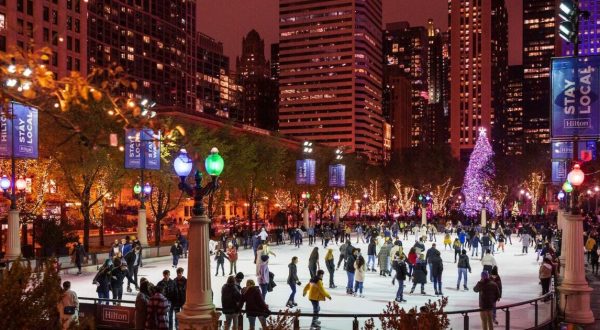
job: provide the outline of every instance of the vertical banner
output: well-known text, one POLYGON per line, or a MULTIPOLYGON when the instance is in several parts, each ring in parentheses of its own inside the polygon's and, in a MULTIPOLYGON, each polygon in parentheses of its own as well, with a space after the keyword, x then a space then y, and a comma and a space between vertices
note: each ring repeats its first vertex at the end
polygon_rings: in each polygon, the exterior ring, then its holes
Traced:
POLYGON ((140 130, 132 129, 127 129, 125 133, 125 168, 130 169, 137 169, 160 170, 160 130, 156 135, 152 129, 144 129, 140 130))
POLYGON ((553 160, 552 163, 552 182, 555 184, 562 184, 566 181, 568 173, 568 160, 553 160))
POLYGON ((551 72, 552 86, 552 138, 571 138, 576 136, 582 138, 600 138, 600 102, 599 97, 600 85, 599 80, 600 76, 600 56, 587 56, 576 59, 571 57, 552 59, 551 72))
POLYGON ((160 170, 160 131, 156 134, 154 134, 154 131, 150 129, 143 129, 141 134, 142 142, 145 147, 144 149, 145 153, 143 158, 144 168, 148 170, 160 170))
POLYGON ((125 168, 130 169, 140 169, 142 164, 142 148, 140 140, 140 136, 139 132, 135 129, 126 129, 125 136, 125 168))
POLYGON ((345 187, 345 165, 339 164, 335 164, 337 165, 330 165, 329 168, 329 186, 332 187, 342 188, 345 187))
MULTIPOLYGON (((551 154, 553 159, 573 159, 573 141, 562 141, 560 142, 552 142, 552 150, 551 154)), ((590 140, 586 141, 578 141, 578 155, 577 159, 583 161, 590 161, 596 159, 596 141, 590 140)))
POLYGON ((296 160, 296 183, 299 185, 316 185, 316 161, 312 159, 304 159, 302 160, 296 160))
POLYGON ((18 158, 38 158, 38 110, 34 108, 18 103, 12 102, 10 111, 6 112, 2 109, 0 116, 0 156, 5 157, 10 157, 14 146, 14 156, 18 158))

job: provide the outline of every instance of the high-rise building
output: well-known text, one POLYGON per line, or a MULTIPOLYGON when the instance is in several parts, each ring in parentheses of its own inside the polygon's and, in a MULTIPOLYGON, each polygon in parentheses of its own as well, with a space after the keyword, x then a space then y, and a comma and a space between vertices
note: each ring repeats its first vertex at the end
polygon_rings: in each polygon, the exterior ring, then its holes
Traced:
POLYGON ((506 108, 504 115, 506 119, 501 122, 506 126, 501 127, 506 133, 505 138, 501 140, 502 153, 506 155, 519 155, 523 153, 524 141, 524 107, 525 99, 523 91, 524 84, 524 69, 523 65, 511 65, 509 68, 507 89, 506 98, 506 108))
POLYGON ((242 54, 236 61, 237 80, 242 89, 240 101, 240 106, 230 113, 230 117, 239 122, 249 125, 274 130, 277 128, 277 102, 278 94, 276 82, 270 79, 271 67, 264 54, 264 41, 256 31, 252 29, 242 41, 242 54))
POLYGON ((524 111, 523 130, 525 146, 536 146, 542 143, 549 143, 550 133, 550 94, 550 62, 552 57, 560 55, 560 38, 556 38, 556 20, 557 0, 530 0, 523 2, 523 80, 523 107, 524 111))
MULTIPOLYGON (((430 93, 428 85, 429 81, 428 68, 428 38, 426 28, 421 26, 415 27, 411 27, 408 22, 388 23, 384 32, 383 41, 383 49, 385 70, 384 75, 385 82, 387 72, 395 68, 400 70, 394 70, 394 74, 404 74, 411 84, 412 124, 410 129, 411 133, 411 146, 416 147, 425 144, 427 139, 425 130, 427 106, 430 102, 430 93)), ((388 112, 387 108, 384 112, 388 112)))
POLYGON ((327 0, 321 1, 279 0, 280 31, 279 48, 280 76, 279 81, 280 98, 279 111, 279 130, 284 134, 331 146, 343 146, 350 152, 358 152, 368 157, 371 161, 378 162, 382 160, 383 139, 382 135, 383 125, 381 102, 382 77, 381 48, 382 0, 327 0))
POLYGON ((280 73, 279 54, 279 44, 277 43, 273 43, 275 44, 271 44, 271 61, 270 59, 271 67, 271 78, 274 80, 278 81, 280 73))
POLYGON ((412 147, 412 139, 411 135, 413 115, 412 114, 412 85, 410 79, 397 67, 386 69, 386 84, 384 87, 384 100, 388 103, 384 106, 387 111, 384 115, 385 121, 391 125, 392 140, 391 147, 392 153, 397 155, 404 150, 412 147))
POLYGON ((87 71, 87 47, 88 25, 87 19, 88 5, 87 1, 77 0, 0 0, 0 52, 11 52, 16 47, 24 50, 30 47, 49 47, 52 52, 48 65, 58 78, 68 76, 71 71, 78 71, 85 75, 87 71))
POLYGON ((423 125, 425 145, 435 145, 448 143, 449 137, 449 101, 448 97, 449 85, 449 61, 448 42, 447 35, 434 26, 432 19, 429 19, 427 25, 427 38, 428 42, 427 69, 428 103, 426 107, 424 126, 423 125))
POLYGON ((202 105, 197 90, 192 87, 197 85, 196 68, 197 63, 196 40, 196 8, 195 1, 187 1, 177 5, 173 2, 112 0, 108 1, 89 0, 88 5, 89 14, 88 19, 89 28, 88 45, 90 66, 107 67, 114 63, 123 67, 130 78, 138 82, 138 90, 127 92, 133 96, 150 98, 160 106, 170 106, 181 111, 192 112, 202 112, 202 105))
MULTIPOLYGON (((590 15, 589 19, 581 19, 579 27, 579 55, 600 55, 600 33, 598 30, 598 26, 600 23, 600 0, 579 0, 579 6, 582 11, 588 11, 590 15)), ((556 38, 561 40, 562 44, 562 55, 567 56, 573 55, 573 45, 564 41, 560 38, 556 38)))
POLYGON ((451 58, 451 147, 453 155, 462 159, 467 159, 475 144, 480 127, 492 132, 492 139, 497 140, 499 135, 504 134, 493 127, 495 118, 504 108, 504 95, 506 87, 507 73, 508 68, 507 13, 503 0, 475 1, 450 0, 451 58))
MULTIPOLYGON (((236 102, 236 90, 234 77, 230 77, 229 68, 229 58, 224 55, 222 42, 218 41, 207 35, 197 32, 195 38, 193 47, 195 52, 191 58, 195 62, 193 75, 195 79, 191 80, 194 85, 182 86, 190 90, 197 97, 193 104, 193 113, 204 113, 224 117, 228 117, 231 109, 236 102)), ((192 109, 184 109, 188 112, 192 109)))

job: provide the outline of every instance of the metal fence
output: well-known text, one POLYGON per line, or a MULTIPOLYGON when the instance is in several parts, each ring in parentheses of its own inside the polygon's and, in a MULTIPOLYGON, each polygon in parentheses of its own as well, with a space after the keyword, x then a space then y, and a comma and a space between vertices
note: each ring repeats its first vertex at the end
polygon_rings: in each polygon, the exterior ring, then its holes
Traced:
MULTIPOLYGON (((533 299, 512 304, 497 306, 496 311, 499 324, 495 328, 514 329, 535 329, 549 326, 554 323, 557 315, 556 310, 557 306, 555 293, 551 292, 545 295, 533 299)), ((358 330, 366 320, 373 319, 376 323, 380 321, 381 314, 337 314, 319 313, 319 318, 327 320, 327 327, 358 330)), ((450 329, 470 329, 481 328, 481 323, 479 315, 482 309, 471 309, 445 312, 450 321, 450 329)), ((101 301, 108 304, 105 308, 111 309, 118 308, 122 310, 127 309, 134 309, 135 301, 119 300, 103 300, 96 298, 79 297, 80 301, 89 301, 98 306, 101 301)), ((291 310, 287 313, 293 317, 293 330, 299 330, 301 325, 310 325, 314 313, 305 313, 298 311, 291 310)), ((111 319, 106 320, 106 315, 119 315, 114 313, 104 313, 98 307, 95 318, 98 328, 108 327, 119 329, 111 319)), ((243 310, 239 317, 239 330, 244 330, 243 310)), ((283 311, 272 312, 270 316, 277 316, 287 314, 283 311)), ((217 307, 218 312, 222 310, 217 307)), ((133 311, 130 315, 134 315, 133 311)))

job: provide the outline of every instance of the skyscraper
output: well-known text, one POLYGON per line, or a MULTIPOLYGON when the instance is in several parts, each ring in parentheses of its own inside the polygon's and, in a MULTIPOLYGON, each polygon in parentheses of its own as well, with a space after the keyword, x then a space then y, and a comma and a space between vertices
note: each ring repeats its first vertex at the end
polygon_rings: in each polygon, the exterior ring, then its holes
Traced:
POLYGON ((551 57, 560 56, 560 39, 556 37, 556 0, 531 0, 523 2, 523 104, 524 116, 523 125, 525 146, 537 146, 541 143, 549 143, 550 125, 549 119, 550 113, 550 104, 549 100, 550 82, 549 78, 551 57))
MULTIPOLYGON (((411 102, 412 108, 410 133, 411 131, 411 142, 410 146, 415 147, 425 144, 427 139, 425 129, 427 107, 430 101, 428 66, 428 39, 427 30, 423 26, 411 27, 408 22, 388 23, 384 32, 383 43, 384 64, 386 68, 384 75, 384 81, 387 80, 387 73, 392 71, 395 75, 402 74, 408 79, 411 84, 411 102)), ((390 111, 386 109, 384 113, 390 111)))
POLYGON ((381 0, 331 0, 317 1, 279 0, 280 25, 279 54, 280 70, 279 87, 280 93, 279 116, 279 129, 283 134, 332 146, 345 146, 349 152, 358 152, 377 162, 382 160, 383 139, 382 135, 383 125, 381 105, 382 71, 381 33, 382 9, 381 0))
POLYGON ((504 134, 493 127, 495 116, 502 112, 506 85, 508 64, 507 15, 503 0, 474 1, 450 0, 451 58, 451 147, 453 155, 465 160, 474 146, 478 135, 479 128, 483 127, 492 132, 492 139, 497 139, 497 134, 504 134))
POLYGON ((502 149, 502 153, 506 155, 519 155, 523 153, 524 129, 523 130, 524 120, 524 92, 523 94, 524 80, 523 78, 524 74, 523 65, 513 65, 509 67, 508 81, 506 97, 506 110, 504 114, 505 120, 500 122, 505 125, 501 128, 506 132, 504 139, 501 140, 502 149))
MULTIPOLYGON (((580 40, 579 51, 579 55, 600 55, 600 33, 598 30, 598 24, 600 24, 600 0, 579 0, 579 6, 581 10, 590 12, 590 16, 588 20, 583 19, 580 21, 579 32, 579 42, 580 40)), ((561 38, 562 44, 562 55, 569 56, 573 55, 573 45, 565 42, 561 38)))
POLYGON ((242 89, 240 101, 240 106, 230 113, 230 117, 239 122, 249 125, 274 130, 277 128, 277 102, 278 94, 276 88, 276 83, 270 79, 270 64, 266 59, 264 53, 264 41, 256 31, 252 29, 242 41, 242 55, 236 59, 236 68, 238 79, 238 83, 242 89))
POLYGON ((50 68, 59 78, 70 75, 70 71, 78 71, 85 75, 87 71, 87 37, 88 33, 87 10, 88 6, 87 1, 77 0, 2 0, 0 4, 0 52, 10 52, 15 47, 25 50, 31 46, 42 47, 49 47, 52 53, 49 63, 50 68))

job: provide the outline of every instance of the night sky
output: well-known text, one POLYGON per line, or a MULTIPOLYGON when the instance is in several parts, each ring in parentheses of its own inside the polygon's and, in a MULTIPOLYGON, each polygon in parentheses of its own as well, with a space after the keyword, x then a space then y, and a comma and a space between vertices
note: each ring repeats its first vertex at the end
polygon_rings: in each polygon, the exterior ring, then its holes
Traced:
MULTIPOLYGON (((202 32, 224 43, 225 55, 230 56, 230 68, 235 69, 235 57, 241 53, 241 40, 252 28, 256 29, 265 40, 265 55, 270 58, 270 44, 278 41, 278 0, 197 0, 201 13, 197 21, 202 32)), ((435 25, 443 31, 447 30, 447 0, 383 0, 383 23, 407 20, 412 25, 425 25, 428 18, 433 18, 435 25)), ((522 0, 506 0, 509 16, 509 64, 521 64, 522 32, 522 0)))

